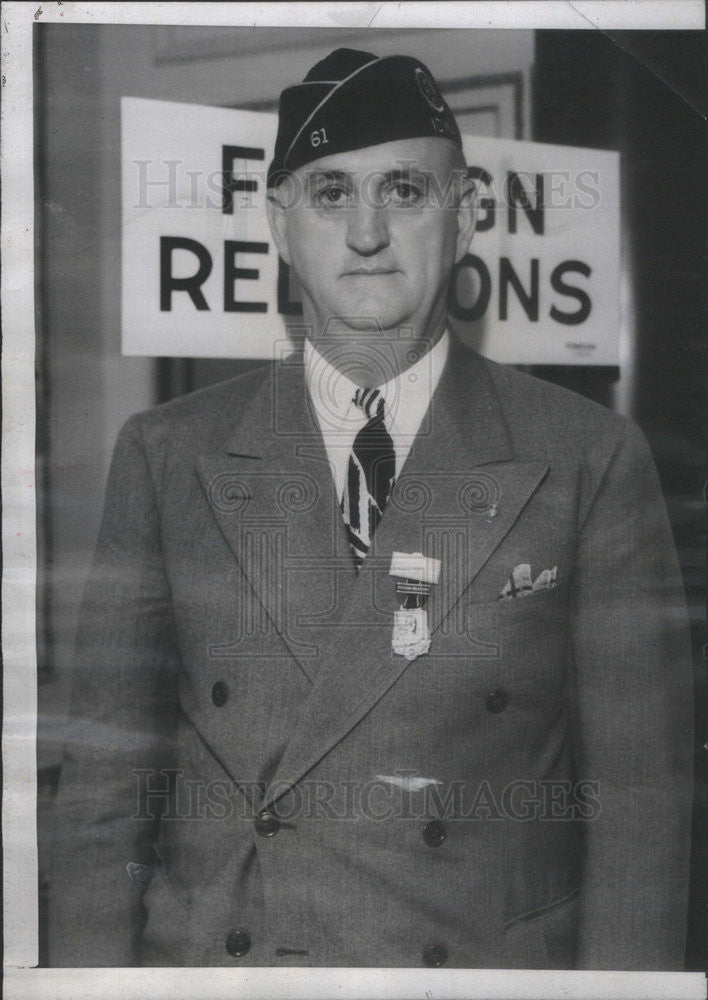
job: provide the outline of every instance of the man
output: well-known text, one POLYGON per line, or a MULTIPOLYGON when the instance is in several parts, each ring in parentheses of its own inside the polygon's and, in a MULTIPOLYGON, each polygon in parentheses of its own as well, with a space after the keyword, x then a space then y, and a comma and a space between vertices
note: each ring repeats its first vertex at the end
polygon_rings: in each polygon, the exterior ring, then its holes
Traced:
POLYGON ((298 965, 667 969, 682 967, 688 840, 690 714, 685 625, 678 569, 650 454, 639 432, 625 420, 575 395, 485 361, 455 340, 446 327, 445 301, 451 273, 474 235, 474 194, 466 178, 458 128, 427 69, 415 60, 345 50, 337 50, 282 96, 275 156, 269 172, 269 215, 274 241, 301 285, 306 337, 303 354, 131 418, 121 433, 110 473, 103 524, 79 630, 73 730, 62 775, 58 868, 52 910, 53 965, 298 965))

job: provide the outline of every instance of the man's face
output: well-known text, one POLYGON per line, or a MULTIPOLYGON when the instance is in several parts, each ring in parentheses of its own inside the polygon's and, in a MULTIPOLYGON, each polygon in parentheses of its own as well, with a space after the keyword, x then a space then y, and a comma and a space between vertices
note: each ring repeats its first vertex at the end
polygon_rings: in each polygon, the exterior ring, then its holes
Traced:
POLYGON ((453 266, 465 253, 473 231, 472 208, 459 206, 459 187, 456 191, 452 170, 459 167, 452 145, 431 137, 397 141, 325 157, 299 168, 279 191, 278 199, 285 208, 270 205, 271 223, 280 254, 293 267, 300 285, 306 322, 314 324, 317 333, 412 328, 414 339, 431 335, 444 320, 448 282, 453 266))

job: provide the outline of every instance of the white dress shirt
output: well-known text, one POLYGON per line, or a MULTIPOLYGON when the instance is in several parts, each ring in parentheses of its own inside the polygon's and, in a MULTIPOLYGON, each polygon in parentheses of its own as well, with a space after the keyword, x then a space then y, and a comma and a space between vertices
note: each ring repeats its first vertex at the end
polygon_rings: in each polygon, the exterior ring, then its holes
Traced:
MULTIPOLYGON (((341 500, 344 488, 349 457, 356 434, 367 422, 366 414, 352 401, 358 385, 340 372, 319 353, 307 338, 304 347, 305 377, 332 471, 337 497, 341 500)), ((439 381, 449 350, 449 334, 446 330, 438 342, 417 362, 389 381, 378 387, 385 401, 385 423, 393 441, 396 459, 396 478, 400 474, 439 381)))

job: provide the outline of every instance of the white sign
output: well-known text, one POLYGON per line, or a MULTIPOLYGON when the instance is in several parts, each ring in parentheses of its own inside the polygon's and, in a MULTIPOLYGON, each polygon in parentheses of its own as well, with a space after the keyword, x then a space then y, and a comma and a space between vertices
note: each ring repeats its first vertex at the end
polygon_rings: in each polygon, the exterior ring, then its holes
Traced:
POLYGON ((469 252, 455 276, 450 295, 450 312, 453 322, 482 354, 496 361, 520 364, 618 364, 620 237, 619 153, 530 142, 464 136, 465 159, 478 179, 478 224, 469 252))
MULTIPOLYGON (((277 122, 275 114, 130 98, 122 98, 122 348, 124 354, 225 358, 271 358, 286 336, 286 322, 297 323, 301 310, 288 273, 272 244, 265 214, 265 176, 272 154, 277 122)), ((470 252, 454 272, 450 297, 450 319, 461 336, 490 358, 512 364, 618 364, 619 242, 619 154, 611 152, 465 136, 465 155, 479 186, 479 219, 470 252)))
POLYGON ((122 146, 122 352, 129 355, 260 358, 272 357, 272 343, 285 337, 283 322, 277 311, 278 256, 271 241, 265 210, 265 175, 274 148, 277 115, 145 99, 123 98, 121 102, 122 146))

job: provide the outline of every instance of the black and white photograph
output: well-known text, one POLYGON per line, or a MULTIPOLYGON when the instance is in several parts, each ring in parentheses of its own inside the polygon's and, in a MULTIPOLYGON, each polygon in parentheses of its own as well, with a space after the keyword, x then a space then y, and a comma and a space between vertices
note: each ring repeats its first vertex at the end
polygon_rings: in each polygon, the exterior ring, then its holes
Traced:
POLYGON ((704 994, 707 825, 705 567, 705 13, 692 1, 669 4, 139 4, 3 4, 3 558, 5 967, 8 997, 101 997, 697 997, 704 994))

